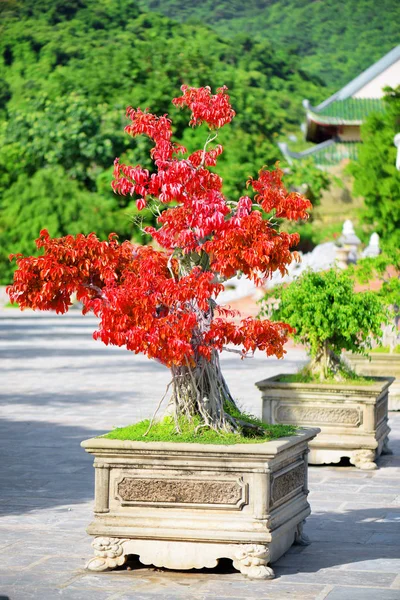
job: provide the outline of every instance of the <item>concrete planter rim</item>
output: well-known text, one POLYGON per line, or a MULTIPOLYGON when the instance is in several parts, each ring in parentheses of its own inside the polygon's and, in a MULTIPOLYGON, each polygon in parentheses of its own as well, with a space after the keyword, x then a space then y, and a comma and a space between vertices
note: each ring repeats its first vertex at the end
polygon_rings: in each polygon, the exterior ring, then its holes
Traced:
POLYGON ((331 390, 338 393, 351 391, 360 392, 366 396, 376 396, 376 393, 386 390, 395 380, 395 377, 385 376, 380 377, 376 376, 369 376, 369 378, 375 380, 374 384, 365 385, 359 384, 348 384, 339 382, 325 383, 282 382, 278 380, 288 373, 280 373, 280 374, 270 377, 255 383, 255 384, 261 391, 270 388, 272 383, 274 388, 281 389, 301 389, 310 391, 315 390, 327 391, 331 390))
POLYGON ((103 450, 106 451, 118 450, 135 451, 154 453, 155 452, 166 452, 176 454, 203 454, 224 453, 230 455, 257 455, 273 456, 295 445, 301 441, 307 441, 317 435, 321 430, 317 427, 299 427, 297 432, 291 436, 287 436, 261 443, 235 444, 230 445, 216 444, 208 444, 177 442, 146 442, 114 439, 110 439, 102 437, 91 438, 81 442, 81 446, 89 453, 103 450))

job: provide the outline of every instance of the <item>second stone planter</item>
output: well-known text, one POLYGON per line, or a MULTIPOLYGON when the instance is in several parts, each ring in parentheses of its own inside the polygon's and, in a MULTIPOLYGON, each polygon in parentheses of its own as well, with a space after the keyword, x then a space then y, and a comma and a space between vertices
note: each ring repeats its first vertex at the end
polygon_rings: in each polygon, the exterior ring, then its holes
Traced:
POLYGON ((394 377, 373 377, 373 383, 367 385, 302 383, 280 381, 281 374, 256 383, 262 394, 263 410, 263 421, 273 424, 277 423, 319 427, 321 431, 317 437, 309 442, 310 449, 309 464, 324 464, 337 463, 344 457, 348 457, 353 465, 359 468, 368 470, 377 468, 375 460, 382 453, 391 453, 387 446, 390 429, 388 425, 388 391, 394 377))
POLYGON ((390 388, 389 394, 388 411, 400 411, 400 354, 390 353, 375 353, 371 352, 370 358, 360 355, 356 355, 348 353, 344 355, 356 373, 366 376, 387 376, 396 378, 390 388))

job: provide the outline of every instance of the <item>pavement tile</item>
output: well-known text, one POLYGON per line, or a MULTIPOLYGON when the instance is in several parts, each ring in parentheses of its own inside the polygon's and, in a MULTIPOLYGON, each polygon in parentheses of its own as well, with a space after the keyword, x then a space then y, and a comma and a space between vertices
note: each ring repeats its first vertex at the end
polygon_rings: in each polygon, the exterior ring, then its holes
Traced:
MULTIPOLYGON (((141 599, 178 600, 189 597, 195 600, 326 600, 370 600, 372 588, 375 600, 395 600, 387 593, 400 593, 400 558, 396 538, 400 500, 400 414, 390 415, 391 444, 397 455, 379 458, 380 470, 364 472, 352 467, 310 466, 309 473, 310 502, 313 513, 306 523, 306 531, 314 543, 306 547, 294 546, 273 566, 278 577, 272 581, 252 581, 238 573, 213 570, 186 573, 145 568, 99 573, 85 572, 82 567, 92 554, 90 537, 84 532, 92 517, 94 472, 91 458, 79 446, 80 441, 121 425, 125 425, 150 416, 170 379, 168 369, 118 348, 107 348, 91 339, 96 319, 83 317, 78 313, 61 317, 28 313, 9 315, 0 311, 0 330, 7 336, 0 340, 0 358, 10 386, 2 385, 0 392, 0 437, 4 451, 0 472, 3 493, 0 504, 0 593, 7 594, 10 600, 108 600, 141 599), (362 590, 364 595, 352 596, 347 590, 362 590), (339 589, 345 596, 331 596, 339 589)), ((304 363, 304 352, 290 349, 283 362, 256 354, 252 361, 239 361, 236 356, 226 354, 221 361, 225 376, 235 395, 246 409, 260 415, 261 397, 253 382, 284 371, 293 372, 304 363)))
MULTIPOLYGON (((349 532, 345 528, 341 529, 314 529, 309 535, 311 543, 319 541, 333 543, 345 542, 349 540, 349 534, 353 542, 360 543, 365 543, 369 541, 374 532, 370 531, 364 531, 353 528, 351 532, 349 532)), ((308 535, 308 530, 305 531, 308 535)))
POLYGON ((396 573, 399 567, 400 549, 399 550, 397 558, 375 558, 371 560, 357 561, 351 564, 347 564, 343 566, 343 569, 354 569, 358 571, 368 571, 383 572, 396 573))
POLYGON ((386 545, 395 546, 400 549, 400 537, 399 533, 374 533, 370 538, 367 543, 370 544, 382 544, 386 545))
POLYGON ((395 590, 389 590, 377 589, 373 587, 369 588, 365 587, 349 587, 337 586, 326 596, 326 600, 399 600, 399 592, 395 590))
POLYGON ((364 571, 337 569, 322 569, 315 571, 313 566, 309 563, 301 572, 297 572, 295 568, 289 567, 281 567, 274 565, 274 570, 277 577, 284 577, 286 581, 293 582, 314 583, 321 584, 352 585, 356 586, 358 585, 373 586, 379 588, 389 588, 396 578, 398 572, 390 573, 385 572, 381 573, 364 571))
MULTIPOLYGON (((348 490, 342 491, 340 489, 335 492, 335 499, 339 502, 346 502, 349 507, 353 502, 358 503, 361 497, 364 505, 393 505, 397 498, 398 492, 393 494, 379 493, 369 493, 363 494, 362 492, 353 494, 346 492, 348 490)), ((324 491, 317 491, 310 494, 310 503, 317 501, 324 501, 325 498, 329 497, 329 493, 325 493, 324 491)))

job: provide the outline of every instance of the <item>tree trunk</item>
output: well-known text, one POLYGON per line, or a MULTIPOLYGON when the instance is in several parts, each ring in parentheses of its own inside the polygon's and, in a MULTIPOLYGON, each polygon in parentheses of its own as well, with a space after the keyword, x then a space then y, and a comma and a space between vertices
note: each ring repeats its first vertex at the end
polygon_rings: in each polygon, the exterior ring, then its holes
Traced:
POLYGON ((340 380, 344 378, 340 376, 341 359, 329 347, 328 341, 325 341, 311 362, 309 367, 311 374, 322 380, 327 379, 330 373, 334 373, 336 379, 340 380))
POLYGON ((178 426, 178 417, 182 416, 189 420, 196 416, 200 417, 203 425, 220 431, 231 432, 238 429, 235 425, 234 419, 228 414, 229 406, 238 410, 221 372, 218 353, 214 350, 210 362, 203 357, 197 357, 196 364, 172 368, 172 379, 173 391, 171 401, 174 416, 178 426))
POLYGON ((261 427, 240 419, 240 410, 237 406, 230 392, 221 370, 217 351, 214 351, 210 362, 201 356, 194 366, 176 367, 172 368, 172 396, 167 407, 166 414, 174 417, 177 432, 180 432, 179 417, 192 421, 197 416, 201 418, 199 427, 208 427, 223 433, 249 433, 262 436, 266 434, 261 427))

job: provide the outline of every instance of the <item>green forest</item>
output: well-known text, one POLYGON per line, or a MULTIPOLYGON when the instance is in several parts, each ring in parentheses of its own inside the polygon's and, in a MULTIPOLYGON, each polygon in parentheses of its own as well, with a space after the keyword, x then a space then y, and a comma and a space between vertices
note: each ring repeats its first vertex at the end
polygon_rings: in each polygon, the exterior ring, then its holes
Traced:
POLYGON ((246 180, 265 164, 272 166, 281 157, 275 141, 284 131, 297 128, 302 116, 301 98, 306 97, 317 100, 325 94, 317 78, 306 75, 297 65, 295 58, 266 41, 255 41, 247 37, 228 41, 206 26, 177 23, 161 15, 142 12, 133 0, 27 0, 2 3, 0 90, 0 213, 1 281, 7 283, 12 275, 7 256, 13 252, 33 253, 34 241, 42 227, 48 228, 52 236, 95 231, 102 237, 114 230, 123 238, 131 238, 137 232, 136 211, 133 199, 113 195, 110 185, 113 161, 116 156, 131 164, 143 163, 150 168, 149 143, 142 137, 134 141, 122 132, 126 123, 125 109, 128 105, 139 106, 160 114, 169 113, 174 122, 176 138, 191 150, 204 146, 205 130, 187 130, 188 115, 174 108, 170 99, 180 94, 180 86, 184 83, 195 86, 210 85, 215 88, 224 84, 228 86, 238 117, 220 135, 219 141, 226 149, 218 169, 226 181, 225 193, 238 195, 243 192, 246 180))
POLYGON ((245 2, 238 0, 224 0, 216 2, 209 0, 193 0, 189 3, 178 0, 140 0, 140 6, 147 10, 157 11, 178 21, 208 24, 224 37, 232 37, 243 32, 255 39, 269 40, 275 47, 285 47, 288 53, 295 54, 299 57, 299 65, 309 73, 318 76, 335 91, 343 86, 399 43, 400 3, 396 0, 249 0, 245 2))
MULTIPOLYGON (((211 85, 214 90, 221 85, 227 85, 237 114, 232 124, 222 130, 218 140, 226 148, 217 169, 225 181, 224 193, 237 197, 244 192, 246 180, 264 165, 271 167, 282 157, 275 142, 290 132, 297 132, 303 116, 302 99, 307 98, 314 104, 331 94, 333 82, 323 68, 322 45, 303 31, 308 41, 300 47, 296 36, 301 29, 307 7, 332 6, 332 2, 298 2, 305 10, 298 12, 292 0, 265 3, 253 1, 245 5, 224 2, 213 5, 195 3, 190 13, 172 2, 139 4, 133 0, 2 0, 0 12, 0 283, 9 283, 12 276, 9 253, 32 254, 35 250, 34 241, 42 228, 47 228, 52 236, 94 231, 103 238, 113 230, 122 238, 146 241, 138 229, 139 218, 133 198, 113 195, 110 185, 113 161, 118 156, 124 162, 150 167, 149 144, 145 138, 130 139, 122 130, 126 124, 125 109, 130 105, 159 114, 168 113, 173 120, 176 139, 192 151, 203 146, 206 134, 203 128, 192 130, 187 128, 188 115, 171 105, 171 98, 178 95, 181 84, 194 86, 211 85), (277 27, 268 26, 268 35, 256 30, 256 10, 265 15, 267 6, 277 22, 280 13, 282 38, 277 39, 277 27), (293 35, 290 41, 282 34, 290 29, 293 35), (168 11, 168 16, 151 11, 168 11)), ((394 44, 392 32, 395 22, 396 4, 384 0, 388 5, 379 37, 388 47, 379 45, 373 34, 379 20, 363 18, 363 40, 369 31, 371 45, 363 61, 369 63, 394 44)), ((335 56, 325 53, 325 63, 348 70, 346 81, 359 69, 363 44, 348 47, 346 33, 337 45, 335 56), (344 55, 355 64, 340 63, 339 57, 344 55)), ((148 223, 155 217, 147 210, 140 212, 140 222, 148 223)), ((317 193, 321 185, 320 173, 314 176, 317 193)), ((326 30, 321 24, 318 39, 322 39, 326 30)), ((306 165, 308 179, 313 177, 310 167, 306 165)), ((360 5, 374 5, 364 0, 360 5)))

